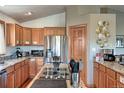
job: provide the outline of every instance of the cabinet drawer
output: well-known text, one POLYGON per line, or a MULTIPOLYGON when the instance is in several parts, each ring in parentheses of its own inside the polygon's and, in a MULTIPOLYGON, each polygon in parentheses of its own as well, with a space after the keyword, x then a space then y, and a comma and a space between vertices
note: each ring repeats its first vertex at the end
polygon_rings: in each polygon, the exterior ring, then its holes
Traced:
POLYGON ((99 65, 99 69, 104 72, 105 72, 105 69, 106 67, 102 65, 99 65))
POLYGON ((96 62, 94 62, 94 67, 99 68, 99 64, 96 62))
POLYGON ((21 65, 22 64, 18 63, 14 65, 15 69, 18 69, 21 65))
POLYGON ((116 72, 108 68, 107 68, 106 72, 108 73, 106 74, 114 79, 116 79, 116 72))
POLYGON ((10 73, 14 71, 14 66, 9 66, 11 67, 6 68, 8 74, 9 73, 10 73))

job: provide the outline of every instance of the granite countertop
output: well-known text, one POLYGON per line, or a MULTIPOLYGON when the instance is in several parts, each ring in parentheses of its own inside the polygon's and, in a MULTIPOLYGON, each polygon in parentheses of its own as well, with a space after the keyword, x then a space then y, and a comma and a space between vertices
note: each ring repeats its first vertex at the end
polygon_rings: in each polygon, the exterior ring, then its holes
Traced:
POLYGON ((4 64, 0 64, 0 71, 7 68, 8 67, 20 62, 25 60, 29 58, 44 58, 42 57, 35 57, 31 56, 33 57, 30 56, 28 57, 24 57, 15 59, 11 59, 6 61, 4 61, 4 64))
POLYGON ((101 62, 97 62, 105 66, 106 67, 107 67, 113 70, 122 74, 124 74, 124 66, 119 64, 118 62, 108 62, 105 61, 101 62))
POLYGON ((23 58, 12 59, 5 61, 4 60, 4 64, 0 64, 0 71, 7 68, 8 67, 20 62, 25 60, 29 58, 27 57, 21 57, 23 58))

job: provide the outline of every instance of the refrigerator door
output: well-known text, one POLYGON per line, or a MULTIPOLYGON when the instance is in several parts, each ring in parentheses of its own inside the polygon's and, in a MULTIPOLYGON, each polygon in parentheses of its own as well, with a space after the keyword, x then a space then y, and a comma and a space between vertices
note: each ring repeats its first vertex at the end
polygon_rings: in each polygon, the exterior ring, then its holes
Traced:
POLYGON ((64 62, 65 50, 65 43, 66 37, 64 36, 46 36, 45 39, 45 56, 46 62, 57 62, 55 61, 60 62, 64 62))

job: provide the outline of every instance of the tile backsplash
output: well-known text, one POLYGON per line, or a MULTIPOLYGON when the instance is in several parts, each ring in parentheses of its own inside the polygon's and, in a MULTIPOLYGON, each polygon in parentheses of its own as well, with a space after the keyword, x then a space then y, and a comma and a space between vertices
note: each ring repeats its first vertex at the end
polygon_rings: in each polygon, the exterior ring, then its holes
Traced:
POLYGON ((14 47, 6 47, 6 55, 4 56, 8 56, 11 55, 16 52, 16 48, 19 47, 20 47, 20 49, 24 52, 28 52, 26 51, 30 52, 32 50, 44 50, 44 46, 18 46, 14 47))

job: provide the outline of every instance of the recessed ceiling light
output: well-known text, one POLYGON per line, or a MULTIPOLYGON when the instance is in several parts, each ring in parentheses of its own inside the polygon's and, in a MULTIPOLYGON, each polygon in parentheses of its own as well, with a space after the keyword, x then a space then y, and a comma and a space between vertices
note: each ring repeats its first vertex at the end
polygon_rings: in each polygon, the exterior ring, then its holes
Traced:
POLYGON ((32 15, 32 12, 28 12, 26 13, 24 14, 26 15, 32 15))

